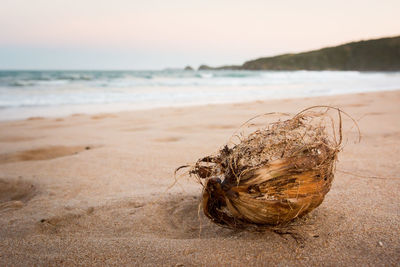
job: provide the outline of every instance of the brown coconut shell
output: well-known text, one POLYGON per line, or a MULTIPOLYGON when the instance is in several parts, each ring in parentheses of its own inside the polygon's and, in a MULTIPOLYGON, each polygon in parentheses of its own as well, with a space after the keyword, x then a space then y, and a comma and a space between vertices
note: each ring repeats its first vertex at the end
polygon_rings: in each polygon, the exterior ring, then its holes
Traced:
POLYGON ((259 129, 246 136, 241 136, 238 144, 226 145, 215 155, 205 157, 200 159, 191 167, 190 174, 196 176, 203 186, 202 203, 204 214, 215 223, 224 226, 235 228, 251 225, 280 225, 291 221, 308 213, 320 205, 329 191, 334 177, 335 164, 342 140, 342 125, 341 110, 329 107, 324 112, 317 112, 312 108, 307 109, 289 119, 268 124, 265 128, 259 129), (327 111, 334 110, 339 127, 335 127, 335 118, 327 111))

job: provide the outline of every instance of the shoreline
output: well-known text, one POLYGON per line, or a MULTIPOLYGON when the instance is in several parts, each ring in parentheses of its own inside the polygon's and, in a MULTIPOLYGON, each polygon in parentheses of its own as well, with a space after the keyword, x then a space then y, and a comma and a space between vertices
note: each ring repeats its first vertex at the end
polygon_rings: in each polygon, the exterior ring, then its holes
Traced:
POLYGON ((163 106, 163 105, 151 107, 146 106, 138 107, 133 107, 133 104, 127 103, 108 103, 91 105, 93 104, 71 105, 50 106, 42 107, 28 107, 6 108, 2 110, 0 108, 0 123, 4 122, 24 120, 32 118, 59 118, 73 116, 77 114, 90 116, 104 114, 113 114, 129 112, 151 111, 155 110, 164 109, 185 108, 198 107, 198 108, 216 105, 250 104, 256 102, 282 101, 295 100, 303 101, 303 99, 316 98, 329 98, 342 97, 363 94, 368 94, 392 92, 399 91, 400 89, 394 89, 377 91, 355 92, 357 93, 352 92, 341 94, 318 95, 312 96, 294 96, 286 98, 275 98, 244 101, 224 102, 210 103, 188 104, 179 104, 171 106, 163 106), (3 117, 8 117, 18 111, 24 114, 29 114, 31 115, 15 116, 8 119, 3 119, 3 117), (42 115, 45 114, 51 114, 55 114, 50 116, 42 115))
MULTIPOLYGON (((277 100, 255 101, 248 103, 224 104, 91 114, 81 114, 52 118, 35 118, 0 122, 0 229, 0 265, 24 266, 30 265, 156 265, 162 262, 167 266, 235 265, 343 265, 397 265, 400 260, 399 250, 400 246, 400 193, 400 120, 400 90, 392 91, 277 100), (222 147, 243 122, 257 115, 269 112, 286 112, 294 114, 306 107, 322 104, 340 107, 358 121, 362 136, 361 143, 356 143, 357 133, 349 129, 352 124, 345 117, 342 126, 346 127, 343 151, 339 152, 337 169, 332 187, 322 204, 308 215, 292 224, 287 234, 281 235, 272 231, 260 232, 234 231, 214 225, 198 210, 202 187, 193 179, 183 176, 173 188, 166 190, 174 181, 174 168, 213 153, 222 147)), ((263 127, 265 120, 254 126, 263 127)))

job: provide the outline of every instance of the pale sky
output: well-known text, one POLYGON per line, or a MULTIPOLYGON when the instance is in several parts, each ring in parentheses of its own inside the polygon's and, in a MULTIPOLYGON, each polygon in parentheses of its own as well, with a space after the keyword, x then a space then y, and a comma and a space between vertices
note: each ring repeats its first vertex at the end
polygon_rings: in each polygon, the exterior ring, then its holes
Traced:
POLYGON ((400 35, 400 0, 329 0, 276 0, 272 1, 262 0, 141 0, 0 0, 0 69, 158 69, 169 67, 197 66, 204 63, 209 65, 240 64, 247 60, 290 52, 300 52, 358 40, 400 35))

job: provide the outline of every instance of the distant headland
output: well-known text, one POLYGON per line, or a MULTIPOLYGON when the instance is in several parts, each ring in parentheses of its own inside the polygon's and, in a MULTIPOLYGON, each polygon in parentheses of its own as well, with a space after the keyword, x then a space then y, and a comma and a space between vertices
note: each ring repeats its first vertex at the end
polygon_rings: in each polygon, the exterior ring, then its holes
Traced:
POLYGON ((232 65, 228 66, 212 67, 205 65, 200 65, 199 70, 347 70, 370 71, 393 71, 400 70, 400 36, 392 37, 353 42, 333 47, 329 47, 302 53, 290 54, 286 54, 270 57, 265 57, 248 61, 241 65, 232 65))

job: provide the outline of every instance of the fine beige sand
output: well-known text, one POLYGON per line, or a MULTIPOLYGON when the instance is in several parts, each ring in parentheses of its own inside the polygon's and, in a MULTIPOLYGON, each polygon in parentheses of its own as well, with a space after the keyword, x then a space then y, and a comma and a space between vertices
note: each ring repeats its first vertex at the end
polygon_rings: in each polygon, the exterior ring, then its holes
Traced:
POLYGON ((251 103, 175 108, 93 115, 77 114, 63 118, 31 118, 27 120, 0 123, 0 266, 65 265, 145 265, 184 266, 199 265, 210 266, 323 265, 394 266, 400 263, 400 91, 326 97, 257 102, 251 103), (175 168, 217 151, 243 122, 258 114, 275 111, 295 113, 306 107, 319 104, 338 106, 359 120, 362 137, 361 143, 355 144, 356 134, 353 130, 346 135, 349 140, 339 156, 336 175, 331 189, 321 206, 303 218, 297 220, 286 234, 278 234, 272 231, 252 232, 225 229, 212 224, 198 211, 201 189, 200 185, 188 178, 182 178, 171 190, 166 188, 173 183, 173 172, 175 168))

